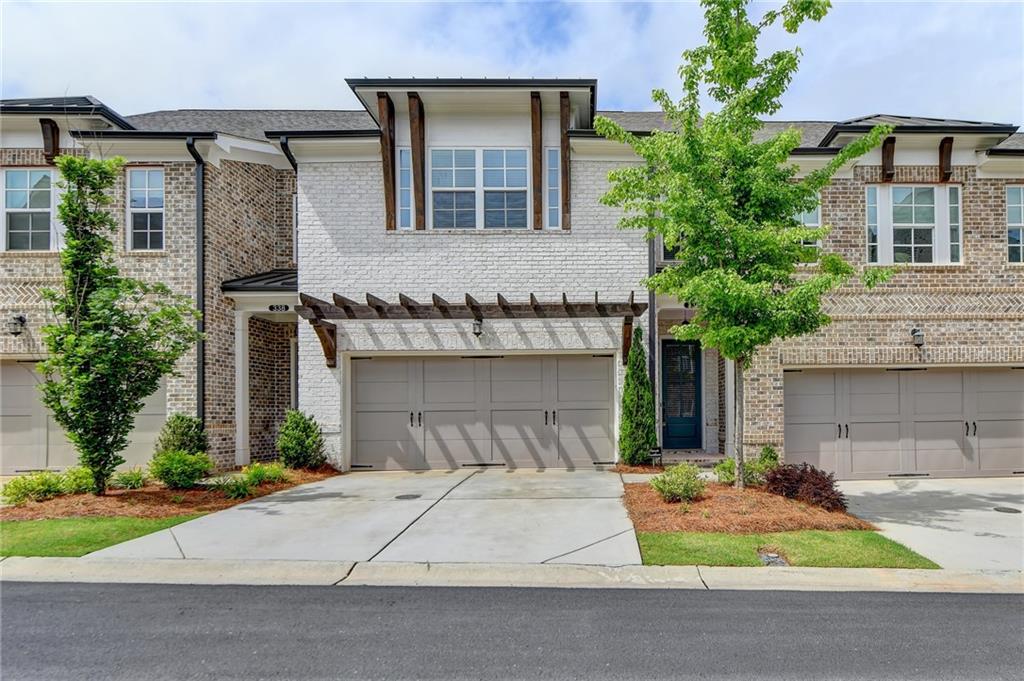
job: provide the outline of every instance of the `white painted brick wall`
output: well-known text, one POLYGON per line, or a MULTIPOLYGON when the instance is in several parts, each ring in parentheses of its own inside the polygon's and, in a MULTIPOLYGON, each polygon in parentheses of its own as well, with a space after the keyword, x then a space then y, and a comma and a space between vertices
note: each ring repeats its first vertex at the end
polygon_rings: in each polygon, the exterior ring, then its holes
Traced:
MULTIPOLYGON (((455 303, 469 293, 481 301, 493 301, 499 291, 511 301, 525 301, 532 291, 540 300, 557 301, 564 291, 570 299, 591 300, 596 291, 602 299, 623 301, 634 291, 638 302, 647 302, 641 281, 646 274, 647 248, 642 234, 616 229, 620 211, 600 205, 599 198, 607 189, 607 172, 617 164, 610 162, 574 161, 572 171, 573 211, 571 231, 537 231, 387 232, 384 228, 383 182, 379 161, 301 164, 298 183, 298 271, 300 291, 329 300, 334 291, 359 301, 367 292, 396 303, 399 291, 423 302, 434 292, 455 303)), ((556 320, 538 321, 485 320, 483 336, 473 337, 470 322, 340 322, 338 343, 341 353, 476 351, 542 352, 583 350, 618 351, 621 341, 621 320, 556 320)), ((318 340, 307 324, 299 325, 299 407, 315 416, 324 428, 333 456, 340 457, 342 446, 344 361, 334 370, 326 368, 318 340)))

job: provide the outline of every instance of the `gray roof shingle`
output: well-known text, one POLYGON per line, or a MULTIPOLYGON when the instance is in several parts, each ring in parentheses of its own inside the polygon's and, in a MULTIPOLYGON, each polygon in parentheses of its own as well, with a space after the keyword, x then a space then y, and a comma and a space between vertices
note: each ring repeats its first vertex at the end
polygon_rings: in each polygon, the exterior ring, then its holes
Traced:
POLYGON ((125 117, 139 130, 150 131, 212 131, 254 139, 265 139, 265 131, 272 130, 304 131, 323 130, 370 130, 379 127, 365 110, 239 110, 183 109, 159 111, 133 115, 125 117))
MULTIPOLYGON (((802 134, 801 146, 817 146, 835 123, 831 121, 765 121, 762 128, 754 138, 758 140, 764 140, 778 133, 793 127, 799 129, 802 134)), ((621 125, 631 132, 649 132, 653 130, 669 130, 670 127, 661 111, 634 112, 628 111, 598 111, 597 114, 605 117, 621 125)))

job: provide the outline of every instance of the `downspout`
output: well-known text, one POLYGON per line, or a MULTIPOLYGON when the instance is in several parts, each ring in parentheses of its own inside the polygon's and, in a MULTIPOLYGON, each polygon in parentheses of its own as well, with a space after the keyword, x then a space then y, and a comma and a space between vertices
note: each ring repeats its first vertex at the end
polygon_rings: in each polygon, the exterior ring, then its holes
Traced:
MULTIPOLYGON (((205 333, 205 222, 204 218, 205 210, 204 188, 205 170, 205 162, 195 147, 195 139, 189 136, 186 140, 186 148, 195 161, 195 202, 196 224, 196 306, 199 313, 196 327, 198 332, 205 333)), ((196 389, 197 399, 196 414, 205 428, 205 341, 201 337, 196 344, 196 389)))
MULTIPOLYGON (((657 335, 657 316, 655 291, 648 289, 648 322, 649 326, 648 335, 648 357, 650 381, 655 405, 656 417, 659 413, 659 397, 660 387, 657 381, 657 357, 656 353, 658 340, 657 335)), ((656 239, 648 239, 648 276, 650 277, 656 274, 656 239)), ((662 438, 661 427, 657 427, 656 432, 659 446, 662 438)))
POLYGON ((289 146, 289 141, 287 136, 282 136, 279 140, 280 147, 294 171, 297 172, 298 168, 297 162, 289 146))

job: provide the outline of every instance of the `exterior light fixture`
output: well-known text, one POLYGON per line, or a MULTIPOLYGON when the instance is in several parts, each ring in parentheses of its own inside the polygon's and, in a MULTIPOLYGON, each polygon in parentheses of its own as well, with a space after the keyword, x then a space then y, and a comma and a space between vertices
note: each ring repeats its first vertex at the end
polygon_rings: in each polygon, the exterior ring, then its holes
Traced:
POLYGON ((915 347, 922 347, 925 342, 924 332, 920 329, 915 327, 916 328, 912 328, 910 333, 912 338, 912 341, 915 347))
POLYGON ((484 321, 481 319, 474 319, 472 327, 472 333, 477 337, 481 336, 483 332, 482 326, 484 321))
POLYGON ((5 329, 9 335, 17 337, 24 331, 27 320, 24 315, 16 314, 9 317, 5 324, 5 329))

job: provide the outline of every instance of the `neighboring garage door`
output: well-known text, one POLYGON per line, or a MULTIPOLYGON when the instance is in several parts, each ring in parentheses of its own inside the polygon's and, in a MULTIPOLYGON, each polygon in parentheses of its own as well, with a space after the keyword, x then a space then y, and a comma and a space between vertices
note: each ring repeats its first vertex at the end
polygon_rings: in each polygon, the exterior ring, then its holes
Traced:
MULTIPOLYGON (((42 379, 36 371, 34 362, 2 361, 0 365, 0 474, 9 475, 31 470, 64 468, 77 465, 77 454, 59 426, 41 402, 38 386, 42 379)), ((121 454, 129 465, 143 465, 149 461, 156 437, 166 417, 166 403, 165 388, 163 383, 156 393, 146 400, 142 412, 136 416, 135 429, 131 435, 129 447, 121 454)))
POLYGON ((614 460, 612 435, 613 401, 613 362, 611 356, 522 356, 495 358, 369 358, 352 360, 353 379, 352 388, 353 467, 384 469, 448 469, 472 466, 579 468, 614 460))
POLYGON ((785 372, 785 449, 787 463, 804 461, 836 473, 841 480, 925 475, 947 477, 1011 475, 1024 472, 1024 370, 935 368, 918 370, 802 370, 785 372))

